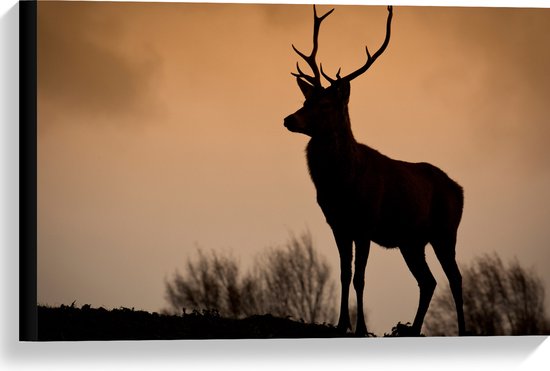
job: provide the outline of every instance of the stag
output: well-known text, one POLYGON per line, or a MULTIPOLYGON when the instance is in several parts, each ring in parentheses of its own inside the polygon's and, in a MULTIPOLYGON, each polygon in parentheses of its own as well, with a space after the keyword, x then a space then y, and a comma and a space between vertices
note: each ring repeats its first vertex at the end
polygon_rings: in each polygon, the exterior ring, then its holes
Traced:
POLYGON ((366 47, 366 61, 363 66, 345 76, 340 76, 340 68, 333 79, 327 75, 316 61, 320 24, 334 9, 319 17, 314 6, 313 48, 309 56, 301 52, 292 45, 295 52, 306 61, 313 75, 306 75, 297 63, 297 73, 291 73, 296 77, 298 85, 305 98, 304 106, 284 119, 284 126, 290 131, 304 134, 310 137, 306 152, 308 168, 317 193, 317 201, 332 231, 339 251, 341 280, 341 302, 338 328, 345 332, 351 328, 348 305, 352 271, 353 247, 355 243, 355 267, 353 283, 357 298, 357 312, 356 335, 361 336, 368 335, 363 312, 363 296, 365 272, 371 241, 385 248, 398 248, 419 287, 419 304, 413 323, 409 330, 411 335, 419 335, 436 283, 425 259, 425 246, 430 243, 449 281, 456 307, 459 335, 465 335, 462 292, 462 279, 455 257, 457 233, 463 210, 463 189, 438 168, 428 163, 413 163, 396 160, 384 155, 369 146, 357 142, 352 133, 348 111, 351 81, 366 72, 386 49, 389 43, 393 11, 391 6, 387 7, 388 13, 385 38, 380 48, 373 54, 366 47), (321 75, 331 84, 326 88, 322 86, 321 75))

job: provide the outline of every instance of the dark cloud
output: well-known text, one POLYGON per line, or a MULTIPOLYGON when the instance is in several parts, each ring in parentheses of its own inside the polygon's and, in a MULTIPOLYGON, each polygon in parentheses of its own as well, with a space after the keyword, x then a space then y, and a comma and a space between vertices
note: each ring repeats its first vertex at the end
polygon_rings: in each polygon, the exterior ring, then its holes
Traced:
MULTIPOLYGON (((38 9, 38 91, 41 98, 65 112, 73 111, 96 114, 118 114, 130 111, 151 101, 150 88, 153 82, 159 63, 158 56, 137 43, 138 52, 129 49, 124 43, 123 25, 119 21, 125 17, 118 17, 116 22, 112 16, 114 6, 89 2, 40 2, 38 9)), ((123 11, 124 3, 117 6, 123 11)))

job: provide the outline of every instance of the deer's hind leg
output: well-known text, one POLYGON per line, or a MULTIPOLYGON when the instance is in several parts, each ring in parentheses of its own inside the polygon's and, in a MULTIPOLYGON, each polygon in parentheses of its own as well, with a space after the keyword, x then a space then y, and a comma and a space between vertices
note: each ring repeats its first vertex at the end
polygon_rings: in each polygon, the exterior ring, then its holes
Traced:
POLYGON ((425 258, 425 245, 418 244, 420 245, 401 246, 400 250, 409 269, 415 278, 418 284, 420 290, 419 303, 412 327, 412 336, 419 336, 423 322, 437 283, 430 270, 425 258))
POLYGON ((462 277, 456 261, 455 247, 456 243, 456 237, 453 237, 445 239, 440 239, 436 240, 431 243, 434 249, 435 254, 441 265, 448 279, 456 308, 458 329, 459 336, 465 335, 465 324, 463 307, 462 284, 462 277))

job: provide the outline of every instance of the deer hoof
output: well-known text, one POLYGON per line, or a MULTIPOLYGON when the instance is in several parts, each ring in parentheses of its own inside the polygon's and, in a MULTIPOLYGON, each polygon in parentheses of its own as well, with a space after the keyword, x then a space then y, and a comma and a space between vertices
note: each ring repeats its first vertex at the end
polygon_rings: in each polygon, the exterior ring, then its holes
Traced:
POLYGON ((358 337, 364 337, 368 336, 368 333, 366 329, 361 329, 363 330, 356 330, 355 332, 355 336, 358 337))
POLYGON ((337 330, 343 334, 346 334, 349 328, 351 331, 351 326, 349 324, 345 324, 339 323, 337 326, 337 330))

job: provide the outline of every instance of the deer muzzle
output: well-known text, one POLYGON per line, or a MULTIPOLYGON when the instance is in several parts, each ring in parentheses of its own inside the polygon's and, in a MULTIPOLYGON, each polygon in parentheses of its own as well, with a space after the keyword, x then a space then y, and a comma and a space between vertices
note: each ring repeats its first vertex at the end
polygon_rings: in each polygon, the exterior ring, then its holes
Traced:
POLYGON ((304 133, 305 135, 305 128, 302 122, 298 119, 296 114, 291 114, 284 119, 284 125, 289 131, 293 132, 304 133))

